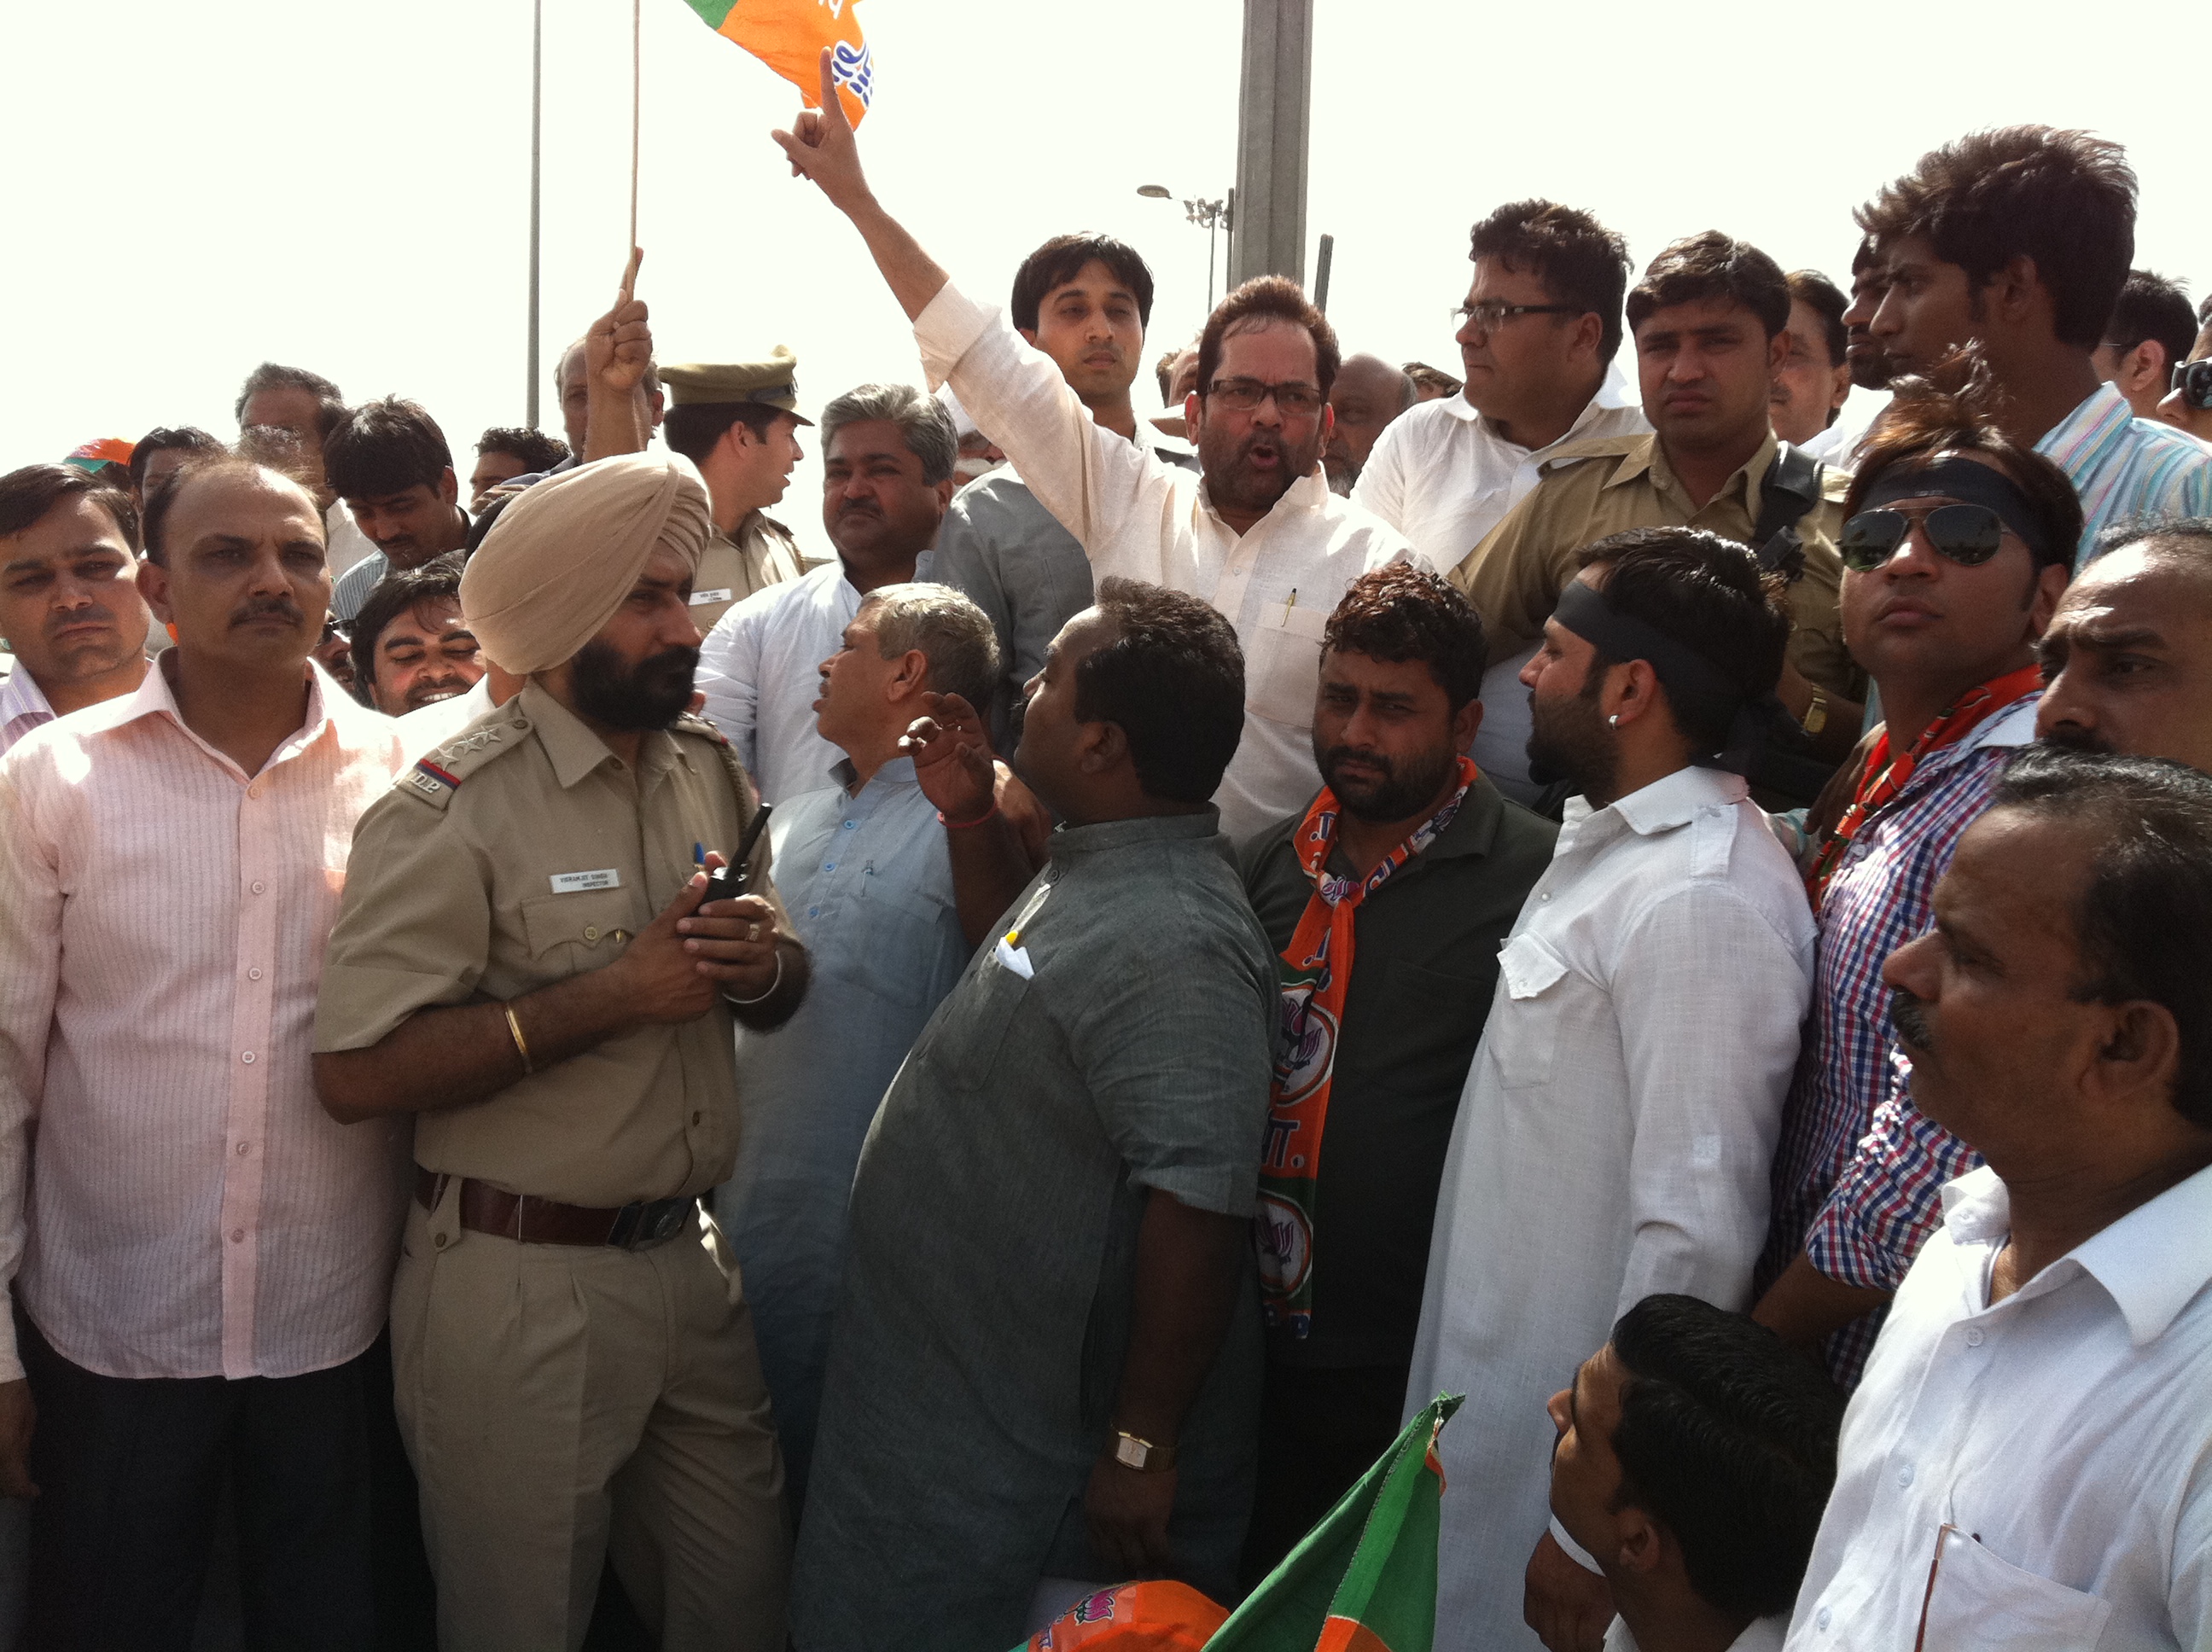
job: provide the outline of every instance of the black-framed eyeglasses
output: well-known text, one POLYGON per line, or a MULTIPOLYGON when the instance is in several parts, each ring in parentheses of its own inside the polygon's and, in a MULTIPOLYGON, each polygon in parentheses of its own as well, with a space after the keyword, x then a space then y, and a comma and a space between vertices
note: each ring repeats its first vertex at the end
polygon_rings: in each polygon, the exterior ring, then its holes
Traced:
POLYGON ((2200 410, 2212 410, 2212 359, 2175 363, 2172 371, 2171 389, 2179 392, 2187 404, 2200 410))
POLYGON ((1929 544, 1937 553, 1962 566, 1977 567, 1990 561, 2001 547, 2004 525, 1995 511, 1983 505, 1954 503, 1911 508, 1882 507, 1863 511, 1845 521, 1837 546, 1841 561, 1851 571, 1869 572, 1886 565, 1917 525, 1929 544))
POLYGON ((1281 384, 1269 384, 1253 378, 1216 378, 1208 392, 1224 409, 1237 411, 1255 411, 1263 402, 1273 398, 1279 412, 1287 416, 1309 416, 1317 413, 1324 400, 1320 390, 1314 385, 1293 381, 1281 384))
POLYGON ((1486 334, 1494 331, 1506 322, 1524 315, 1545 313, 1580 314, 1585 307, 1563 303, 1515 305, 1492 301, 1455 306, 1449 313, 1455 330, 1471 324, 1486 334))

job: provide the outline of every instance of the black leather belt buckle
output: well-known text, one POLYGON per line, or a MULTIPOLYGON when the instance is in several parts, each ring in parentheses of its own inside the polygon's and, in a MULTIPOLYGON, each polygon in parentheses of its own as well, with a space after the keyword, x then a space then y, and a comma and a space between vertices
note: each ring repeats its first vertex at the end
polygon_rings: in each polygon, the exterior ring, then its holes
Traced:
POLYGON ((606 1241, 608 1245, 633 1249, 665 1242, 680 1233, 687 1225, 696 1200, 686 1198, 635 1202, 618 1210, 606 1241))

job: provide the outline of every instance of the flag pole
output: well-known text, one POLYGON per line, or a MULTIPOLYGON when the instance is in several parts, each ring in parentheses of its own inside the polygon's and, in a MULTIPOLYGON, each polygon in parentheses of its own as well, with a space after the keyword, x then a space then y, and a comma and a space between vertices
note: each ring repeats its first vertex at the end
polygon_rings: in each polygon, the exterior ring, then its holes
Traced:
POLYGON ((526 424, 535 430, 539 423, 541 246, 542 31, 544 0, 533 0, 532 60, 526 365, 526 424))
POLYGON ((633 0, 633 109, 629 240, 624 254, 637 246, 638 187, 640 165, 641 77, 641 0, 633 0))

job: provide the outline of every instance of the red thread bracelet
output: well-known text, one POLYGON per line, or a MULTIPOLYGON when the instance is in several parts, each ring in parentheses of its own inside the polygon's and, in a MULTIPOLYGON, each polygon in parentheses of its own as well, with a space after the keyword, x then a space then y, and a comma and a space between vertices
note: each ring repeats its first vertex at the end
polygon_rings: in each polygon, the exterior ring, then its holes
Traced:
POLYGON ((942 811, 938 811, 937 817, 940 823, 951 829, 966 829, 979 826, 998 816, 1000 810, 994 796, 989 810, 983 814, 971 820, 957 822, 948 820, 942 811))

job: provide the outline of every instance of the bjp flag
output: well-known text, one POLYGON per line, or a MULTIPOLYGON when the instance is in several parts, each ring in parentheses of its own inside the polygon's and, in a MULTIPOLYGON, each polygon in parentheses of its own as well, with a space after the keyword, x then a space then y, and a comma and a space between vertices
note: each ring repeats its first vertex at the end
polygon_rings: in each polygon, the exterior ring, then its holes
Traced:
POLYGON ((687 0, 710 27, 758 58, 780 76, 797 86, 809 107, 818 104, 819 55, 825 47, 831 49, 833 72, 848 118, 857 128, 872 101, 872 67, 869 49, 854 11, 859 0, 687 0))

